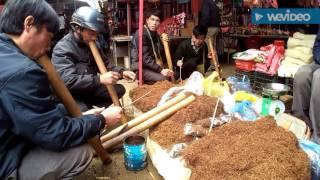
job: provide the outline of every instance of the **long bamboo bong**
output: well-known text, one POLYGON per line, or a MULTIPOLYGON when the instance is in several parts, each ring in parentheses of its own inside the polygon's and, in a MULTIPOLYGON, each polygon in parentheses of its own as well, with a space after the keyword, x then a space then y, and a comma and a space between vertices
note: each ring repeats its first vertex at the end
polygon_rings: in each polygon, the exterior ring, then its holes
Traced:
MULTIPOLYGON (((89 46, 95 60, 100 72, 101 73, 103 74, 108 72, 105 65, 103 61, 96 45, 94 41, 90 41, 89 44, 89 46)), ((106 87, 114 105, 121 107, 118 96, 115 90, 113 85, 106 85, 106 87)), ((125 115, 123 111, 122 114, 121 119, 122 123, 126 123, 128 120, 128 119, 125 115)))
POLYGON ((140 124, 150 118, 176 104, 186 98, 188 95, 184 93, 182 93, 168 101, 164 104, 158 107, 156 107, 149 111, 133 119, 126 124, 124 124, 114 129, 107 134, 102 136, 100 139, 102 143, 111 139, 117 136, 122 132, 126 131, 131 128, 139 124, 140 124))
MULTIPOLYGON (((169 44, 167 40, 168 40, 168 34, 164 33, 161 34, 161 39, 164 47, 166 58, 167 64, 169 69, 173 71, 172 59, 171 57, 169 44)), ((175 82, 174 76, 171 77, 173 82, 175 82)))
POLYGON ((197 98, 193 95, 190 95, 185 99, 176 104, 162 112, 156 115, 140 124, 132 128, 118 136, 103 143, 103 147, 107 149, 110 148, 119 143, 126 137, 130 135, 136 134, 141 132, 159 123, 164 120, 177 111, 185 107, 195 100, 197 98))
MULTIPOLYGON (((48 76, 48 79, 51 84, 51 85, 57 96, 62 102, 71 116, 74 117, 79 117, 83 114, 82 113, 76 103, 69 91, 66 87, 58 74, 55 69, 48 56, 44 55, 38 59, 39 64, 43 67, 46 72, 48 76)), ((100 157, 104 164, 108 164, 112 161, 109 155, 102 146, 100 139, 98 137, 94 137, 90 139, 89 138, 88 142, 95 150, 99 157, 100 157)))
POLYGON ((209 51, 210 50, 212 58, 213 65, 215 66, 215 69, 218 74, 218 77, 221 81, 222 75, 221 77, 221 72, 218 61, 217 62, 216 55, 216 51, 213 47, 212 40, 210 37, 208 40, 209 51))

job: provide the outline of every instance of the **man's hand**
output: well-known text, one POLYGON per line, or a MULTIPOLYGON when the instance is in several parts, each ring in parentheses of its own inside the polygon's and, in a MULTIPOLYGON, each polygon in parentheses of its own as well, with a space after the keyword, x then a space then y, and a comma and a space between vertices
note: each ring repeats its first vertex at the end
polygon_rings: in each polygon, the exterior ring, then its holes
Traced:
POLYGON ((100 83, 106 85, 115 84, 118 80, 120 77, 119 73, 110 71, 111 72, 108 72, 104 74, 100 75, 100 83))
POLYGON ((173 76, 173 71, 172 71, 169 69, 162 69, 160 73, 164 76, 166 77, 170 77, 173 76))
POLYGON ((160 38, 164 41, 169 42, 169 40, 170 42, 169 37, 167 33, 162 33, 160 38))
POLYGON ((106 125, 109 126, 114 126, 118 124, 119 124, 119 123, 121 119, 121 114, 122 110, 121 107, 117 106, 112 106, 102 111, 101 114, 104 116, 106 125))
POLYGON ((136 78, 136 74, 134 72, 130 71, 123 71, 123 78, 128 79, 135 80, 136 78))
MULTIPOLYGON (((213 57, 211 52, 208 52, 208 58, 212 59, 212 57, 213 57)), ((214 57, 216 57, 216 53, 214 53, 214 57)))
POLYGON ((183 62, 183 60, 178 60, 177 62, 177 66, 182 68, 183 62))

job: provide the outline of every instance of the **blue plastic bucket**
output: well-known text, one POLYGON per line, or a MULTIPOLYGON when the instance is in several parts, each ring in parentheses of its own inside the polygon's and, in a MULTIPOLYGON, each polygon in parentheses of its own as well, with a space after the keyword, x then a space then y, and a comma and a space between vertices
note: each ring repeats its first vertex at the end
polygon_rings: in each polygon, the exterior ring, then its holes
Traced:
POLYGON ((143 136, 139 135, 133 135, 125 138, 123 145, 124 147, 124 162, 126 169, 133 171, 137 171, 141 170, 145 168, 147 164, 147 159, 146 161, 147 156, 147 152, 145 143, 145 139, 143 136))

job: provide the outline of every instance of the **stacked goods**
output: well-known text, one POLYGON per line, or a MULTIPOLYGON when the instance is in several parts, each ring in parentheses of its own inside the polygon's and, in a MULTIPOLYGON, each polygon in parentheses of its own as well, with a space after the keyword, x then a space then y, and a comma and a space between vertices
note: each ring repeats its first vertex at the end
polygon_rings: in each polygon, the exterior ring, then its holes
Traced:
POLYGON ((131 90, 129 95, 132 101, 134 101, 139 98, 142 97, 144 98, 134 103, 135 107, 136 107, 143 112, 146 112, 157 106, 157 104, 160 100, 163 94, 170 88, 175 86, 176 85, 168 81, 159 81, 152 85, 143 85, 133 89, 134 90, 131 90))
POLYGON ((191 179, 277 179, 310 179, 310 163, 306 154, 298 148, 298 143, 296 137, 282 128, 277 126, 274 120, 270 117, 267 117, 254 122, 235 121, 229 124, 216 128, 208 135, 193 143, 184 150, 183 157, 187 163, 188 167, 192 169, 192 174, 191 179))
MULTIPOLYGON (((217 98, 206 96, 198 96, 196 100, 186 107, 180 110, 173 115, 168 119, 157 126, 151 131, 150 135, 151 139, 159 143, 162 147, 169 148, 173 145, 177 143, 184 142, 191 142, 192 138, 184 135, 184 127, 186 123, 194 123, 198 120, 204 119, 212 116, 217 99, 217 98)), ((223 108, 222 104, 219 104, 216 115, 218 115, 223 112, 223 108)))
POLYGON ((308 35, 297 32, 292 35, 294 36, 289 38, 287 44, 287 48, 285 52, 285 58, 281 63, 281 65, 278 71, 278 75, 282 77, 294 77, 294 76, 300 66, 304 65, 309 64, 313 62, 313 52, 312 54, 313 47, 316 37, 316 35, 308 35))

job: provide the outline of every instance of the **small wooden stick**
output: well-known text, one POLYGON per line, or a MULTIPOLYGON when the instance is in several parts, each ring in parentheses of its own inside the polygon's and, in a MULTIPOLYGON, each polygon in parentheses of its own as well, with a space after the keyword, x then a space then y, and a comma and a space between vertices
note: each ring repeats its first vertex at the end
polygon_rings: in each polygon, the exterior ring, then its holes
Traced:
POLYGON ((215 107, 212 119, 208 133, 210 133, 212 129, 214 120, 216 116, 216 112, 218 107, 219 101, 221 99, 218 98, 216 102, 216 106, 215 107))

